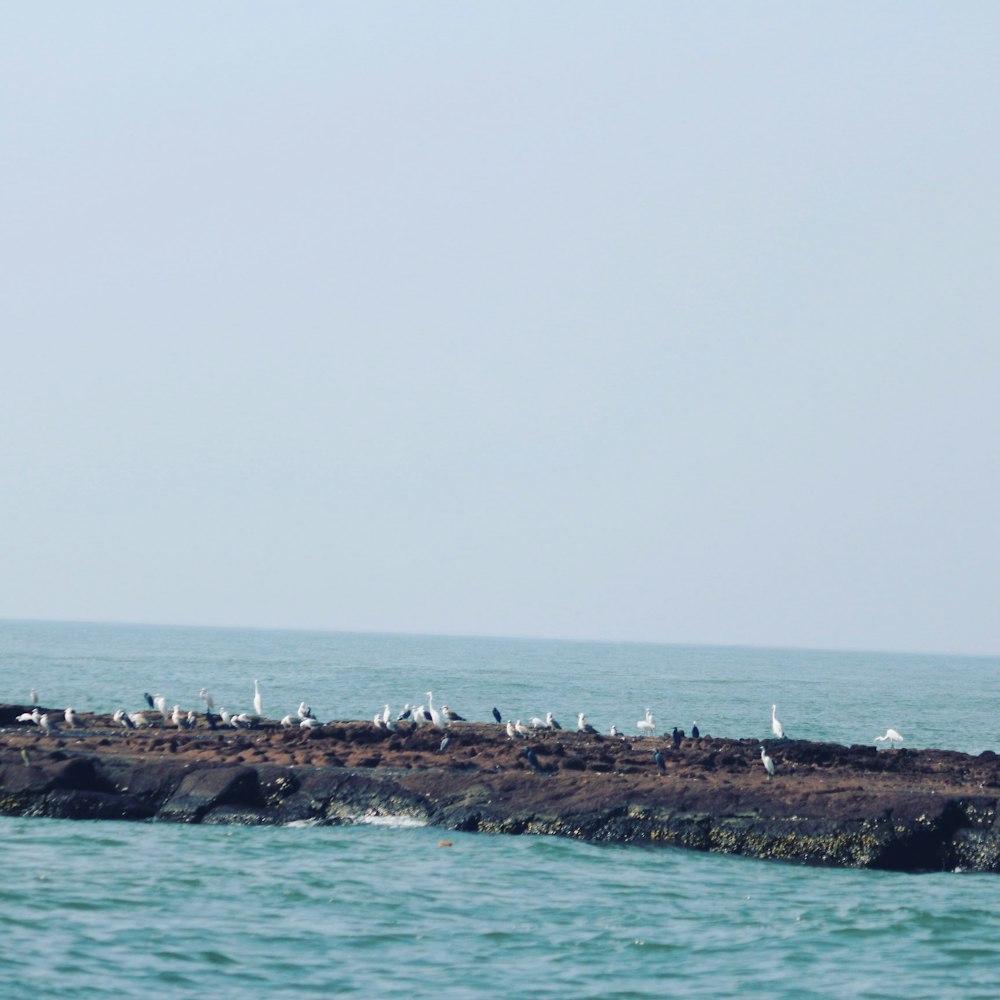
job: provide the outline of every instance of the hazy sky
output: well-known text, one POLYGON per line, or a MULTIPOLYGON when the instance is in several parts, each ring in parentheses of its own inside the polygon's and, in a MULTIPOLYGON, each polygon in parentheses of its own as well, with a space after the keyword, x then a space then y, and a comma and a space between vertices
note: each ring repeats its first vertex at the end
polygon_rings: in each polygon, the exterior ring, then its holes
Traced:
POLYGON ((1000 653, 1000 6, 994 3, 286 2, 21 2, 0 5, 0 616, 1000 653))

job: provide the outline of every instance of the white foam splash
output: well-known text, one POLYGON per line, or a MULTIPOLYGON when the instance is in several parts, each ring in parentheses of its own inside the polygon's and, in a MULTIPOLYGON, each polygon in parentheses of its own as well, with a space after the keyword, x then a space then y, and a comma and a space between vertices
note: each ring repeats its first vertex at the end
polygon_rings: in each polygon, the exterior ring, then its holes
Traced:
POLYGON ((414 828, 427 826, 426 820, 411 816, 399 815, 358 815, 350 818, 352 822, 359 824, 398 828, 414 828))

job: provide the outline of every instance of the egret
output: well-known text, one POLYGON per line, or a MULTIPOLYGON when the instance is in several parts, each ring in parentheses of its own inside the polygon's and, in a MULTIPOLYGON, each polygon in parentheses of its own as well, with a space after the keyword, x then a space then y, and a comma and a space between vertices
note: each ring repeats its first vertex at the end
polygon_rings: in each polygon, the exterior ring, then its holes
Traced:
POLYGON ((775 775, 775 765, 772 758, 767 753, 765 748, 762 744, 760 748, 761 756, 761 760, 769 779, 775 775))
POLYGON ((776 705, 772 705, 771 725, 773 734, 779 739, 784 739, 786 738, 784 730, 782 725, 776 716, 776 705))
POLYGON ((382 714, 382 722, 387 726, 391 718, 391 713, 389 704, 385 702, 382 714))
POLYGON ((888 728, 885 734, 874 739, 872 743, 885 742, 889 742, 892 748, 897 742, 902 743, 905 739, 899 732, 892 728, 888 728))
POLYGON ((199 695, 205 703, 207 711, 212 712, 214 709, 214 700, 212 694, 204 687, 199 690, 199 695))
POLYGON ((426 693, 428 700, 427 709, 430 715, 430 721, 435 728, 443 728, 444 725, 441 714, 433 705, 433 699, 432 692, 428 691, 426 693))
POLYGON ((643 733, 649 735, 655 734, 656 726, 651 710, 647 707, 644 719, 637 720, 636 727, 643 733))
POLYGON ((262 716, 262 701, 258 683, 258 680, 254 679, 254 692, 253 703, 255 715, 258 717, 262 716))
POLYGON ((165 723, 167 718, 166 703, 166 699, 164 695, 158 693, 153 696, 153 700, 155 708, 160 714, 165 723))

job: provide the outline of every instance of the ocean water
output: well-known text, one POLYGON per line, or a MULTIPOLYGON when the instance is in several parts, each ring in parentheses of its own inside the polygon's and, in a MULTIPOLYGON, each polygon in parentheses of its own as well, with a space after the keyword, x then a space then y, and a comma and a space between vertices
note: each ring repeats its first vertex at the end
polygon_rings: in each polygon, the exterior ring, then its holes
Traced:
MULTIPOLYGON (((629 997, 997 997, 1000 993, 1000 881, 995 876, 949 873, 914 875, 814 868, 658 848, 596 846, 557 838, 456 834, 424 827, 363 824, 341 827, 235 828, 0 818, 4 878, 0 884, 0 982, 9 997, 116 996, 260 996, 629 997)), ((632 730, 648 704, 662 729, 697 721, 703 732, 735 737, 768 735, 772 702, 791 736, 865 743, 892 725, 914 746, 943 746, 973 753, 1000 748, 996 658, 210 629, 0 622, 0 701, 21 703, 35 686, 44 704, 97 712, 140 707, 143 691, 163 692, 170 702, 198 709, 197 689, 206 685, 230 710, 247 710, 258 678, 267 716, 279 717, 307 699, 320 719, 369 717, 383 705, 422 701, 427 690, 469 718, 486 720, 494 704, 507 716, 527 718, 551 710, 568 723, 582 710, 595 725, 632 730)))

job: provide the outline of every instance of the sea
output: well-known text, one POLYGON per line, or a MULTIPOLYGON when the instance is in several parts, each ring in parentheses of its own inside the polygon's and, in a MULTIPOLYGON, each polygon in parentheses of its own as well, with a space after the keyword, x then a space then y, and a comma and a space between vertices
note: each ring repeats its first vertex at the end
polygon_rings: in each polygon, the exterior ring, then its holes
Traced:
MULTIPOLYGON (((997 998, 1000 994, 1000 876, 948 871, 916 874, 819 868, 657 847, 593 845, 564 838, 453 833, 390 817, 359 817, 353 825, 258 828, 4 818, 0 818, 0 996, 9 997, 523 997, 529 998, 760 997, 997 998)), ((697 724, 704 735, 768 737, 772 704, 790 737, 867 744, 891 726, 904 735, 906 746, 1000 751, 1000 658, 893 653, 41 622, 0 621, 0 702, 22 704, 34 687, 43 705, 97 712, 142 708, 145 691, 198 711, 203 686, 229 711, 249 711, 257 679, 266 716, 280 718, 305 700, 321 720, 370 718, 387 703, 395 710, 433 698, 471 720, 488 721, 495 705, 507 720, 554 713, 566 726, 582 711, 602 731, 614 723, 629 733, 650 707, 660 731, 697 724)))

